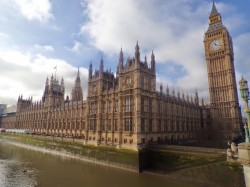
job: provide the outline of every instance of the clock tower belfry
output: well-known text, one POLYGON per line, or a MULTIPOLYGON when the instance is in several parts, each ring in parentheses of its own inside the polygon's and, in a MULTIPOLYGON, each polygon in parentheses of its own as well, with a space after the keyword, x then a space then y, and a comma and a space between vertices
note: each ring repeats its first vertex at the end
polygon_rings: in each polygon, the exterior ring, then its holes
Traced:
POLYGON ((232 39, 227 29, 222 22, 222 18, 215 5, 214 0, 213 1, 212 10, 209 19, 209 25, 208 29, 205 34, 204 41, 206 61, 207 65, 210 102, 211 120, 210 137, 218 139, 231 140, 241 135, 241 129, 242 119, 238 99, 234 65, 234 54, 233 50, 232 39))

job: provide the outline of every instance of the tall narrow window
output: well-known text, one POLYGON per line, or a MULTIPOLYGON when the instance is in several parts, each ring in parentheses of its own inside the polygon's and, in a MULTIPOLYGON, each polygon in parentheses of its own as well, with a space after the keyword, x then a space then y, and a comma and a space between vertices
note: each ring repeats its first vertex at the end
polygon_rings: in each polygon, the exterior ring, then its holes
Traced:
POLYGON ((153 123, 152 119, 149 119, 149 129, 148 129, 151 133, 152 131, 152 123, 153 123))
POLYGON ((115 102, 115 112, 118 112, 119 110, 119 103, 117 99, 115 102))
POLYGON ((95 119, 91 119, 90 122, 89 130, 90 129, 91 130, 95 130, 96 128, 96 120, 95 119))
POLYGON ((102 109, 103 113, 106 113, 106 102, 104 101, 102 106, 103 108, 102 109))
POLYGON ((158 120, 157 129, 158 132, 162 131, 161 130, 161 120, 158 120))
POLYGON ((144 99, 142 95, 141 100, 141 112, 144 112, 145 111, 144 106, 144 99))
POLYGON ((82 130, 85 130, 85 122, 83 122, 82 125, 82 130))
POLYGON ((149 99, 149 112, 152 113, 152 99, 149 99))
POLYGON ((127 96, 125 99, 125 111, 127 112, 131 112, 133 109, 133 103, 132 96, 127 96))
POLYGON ((109 101, 108 104, 108 112, 111 113, 112 111, 112 101, 109 101))
POLYGON ((145 132, 145 121, 143 117, 141 120, 141 132, 145 132))
POLYGON ((112 128, 111 123, 111 119, 109 119, 108 122, 108 131, 111 131, 112 130, 111 126, 112 128))
POLYGON ((148 97, 145 97, 144 102, 144 110, 145 112, 149 112, 149 101, 148 97))
POLYGON ((141 76, 141 89, 144 89, 144 76, 141 76))
POLYGON ((118 119, 115 119, 114 126, 115 131, 118 131, 118 119))
POLYGON ((101 130, 105 131, 106 121, 104 118, 102 121, 101 128, 101 130))
MULTIPOLYGON (((97 107, 95 102, 91 102, 90 107, 90 113, 92 114, 96 114, 97 110, 97 107)), ((69 116, 70 118, 70 114, 69 112, 69 116)))
POLYGON ((131 82, 131 77, 127 77, 126 80, 126 84, 129 85, 130 85, 132 81, 131 82))
POLYGON ((129 131, 129 132, 133 131, 132 126, 132 118, 125 118, 125 131, 129 131))

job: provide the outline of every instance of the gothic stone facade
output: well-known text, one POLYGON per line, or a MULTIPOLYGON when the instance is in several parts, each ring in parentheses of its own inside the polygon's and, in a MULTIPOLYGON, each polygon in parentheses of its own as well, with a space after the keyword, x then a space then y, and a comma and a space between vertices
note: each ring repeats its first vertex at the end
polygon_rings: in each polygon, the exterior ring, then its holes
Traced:
POLYGON ((164 93, 161 85, 160 92, 156 92, 155 58, 152 52, 149 68, 146 57, 144 62, 140 61, 140 55, 139 46, 137 42, 135 49, 135 57, 132 59, 128 59, 124 65, 122 49, 121 51, 116 76, 109 71, 104 71, 103 61, 101 58, 99 70, 93 73, 92 64, 90 64, 89 70, 88 93, 87 100, 83 101, 79 71, 72 92, 71 100, 68 99, 64 100, 64 87, 63 78, 60 84, 57 79, 52 76, 50 80, 46 79, 45 89, 42 101, 38 103, 33 103, 31 99, 25 100, 19 97, 17 107, 17 128, 24 129, 30 129, 37 133, 60 136, 73 137, 81 138, 87 144, 107 144, 129 149, 136 149, 140 146, 158 142, 169 142, 171 143, 196 141, 199 137, 199 133, 206 128, 207 124, 206 120, 206 109, 200 105, 197 91, 193 97, 180 95, 179 90, 176 95, 174 89, 170 95, 168 87, 164 93))
POLYGON ((172 90, 170 95, 168 87, 164 92, 161 84, 160 91, 156 91, 155 57, 153 51, 149 64, 146 57, 143 62, 140 57, 140 52, 138 43, 136 44, 134 58, 129 58, 124 62, 123 51, 120 51, 116 77, 110 70, 104 71, 104 62, 101 58, 99 69, 94 72, 91 63, 89 69, 88 92, 87 100, 83 100, 79 71, 72 92, 71 99, 68 98, 64 99, 64 82, 62 78, 60 85, 56 77, 52 76, 50 80, 47 78, 43 97, 41 101, 34 103, 31 98, 29 99, 18 98, 16 118, 16 127, 22 129, 30 129, 37 133, 60 136, 75 137, 81 138, 86 144, 105 145, 114 145, 118 147, 138 150, 141 145, 164 142, 173 143, 178 143, 196 141, 202 138, 218 137, 228 140, 240 135, 241 116, 238 101, 234 71, 232 42, 228 32, 221 22, 221 17, 214 4, 209 18, 210 22, 204 39, 209 81, 209 89, 211 105, 204 106, 203 102, 199 103, 199 98, 197 92, 192 96, 181 94, 172 90))

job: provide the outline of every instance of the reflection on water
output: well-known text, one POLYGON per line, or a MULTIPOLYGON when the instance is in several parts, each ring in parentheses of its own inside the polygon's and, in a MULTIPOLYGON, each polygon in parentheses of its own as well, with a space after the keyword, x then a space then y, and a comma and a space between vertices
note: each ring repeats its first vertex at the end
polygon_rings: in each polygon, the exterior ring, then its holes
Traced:
MULTIPOLYGON (((0 186, 3 187, 32 187, 36 185, 36 174, 35 170, 31 168, 27 165, 23 163, 13 160, 4 159, 0 159, 0 186)), ((0 156, 1 157, 2 157, 2 153, 0 156)))
MULTIPOLYGON (((242 177, 238 177, 233 173, 235 184, 228 185, 227 180, 232 177, 231 172, 227 172, 227 166, 221 165, 223 166, 217 165, 204 168, 184 170, 176 175, 176 180, 170 179, 160 176, 148 174, 140 174, 104 166, 96 165, 92 163, 84 162, 66 157, 53 155, 45 153, 33 151, 0 142, 0 187, 69 187, 107 187, 128 187, 126 186, 135 187, 198 187, 198 185, 179 182, 178 179, 189 176, 191 178, 199 178, 205 180, 214 181, 213 176, 217 176, 221 182, 221 178, 225 178, 226 182, 217 184, 228 186, 244 186, 242 177)), ((203 184, 202 187, 212 186, 203 184)), ((214 184, 213 186, 218 186, 214 184)))
POLYGON ((41 187, 93 187, 101 186, 104 187, 106 186, 113 187, 125 187, 129 186, 134 187, 162 187, 160 186, 169 187, 196 187, 193 185, 189 185, 176 181, 172 181, 161 176, 146 174, 141 174, 93 164, 94 163, 87 163, 76 160, 29 150, 17 147, 0 142, 0 187, 32 187, 36 186, 41 187))

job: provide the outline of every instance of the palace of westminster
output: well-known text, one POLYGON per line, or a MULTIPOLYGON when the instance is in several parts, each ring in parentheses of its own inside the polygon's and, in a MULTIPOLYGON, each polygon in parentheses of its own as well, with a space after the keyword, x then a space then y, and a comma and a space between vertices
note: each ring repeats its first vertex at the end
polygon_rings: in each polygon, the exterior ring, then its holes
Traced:
POLYGON ((159 92, 156 89, 156 63, 154 53, 152 52, 149 64, 146 58, 142 61, 140 57, 140 52, 138 42, 135 47, 135 53, 133 58, 128 58, 125 62, 122 50, 120 52, 116 75, 110 71, 104 71, 104 63, 102 58, 98 70, 94 71, 91 63, 89 67, 87 100, 83 100, 83 96, 79 71, 78 71, 74 86, 71 93, 71 97, 65 97, 65 88, 63 79, 59 82, 56 77, 51 76, 50 80, 47 78, 45 85, 43 96, 40 102, 33 102, 32 99, 23 99, 22 96, 18 97, 16 112, 0 116, 0 124, 1 128, 7 128, 26 129, 31 130, 35 133, 57 136, 81 138, 85 144, 104 145, 112 145, 122 148, 137 150, 141 145, 145 146, 154 143, 182 143, 195 142, 203 140, 229 140, 241 136, 242 130, 242 120, 240 108, 238 100, 234 66, 234 55, 231 36, 222 22, 220 14, 213 3, 212 9, 209 19, 209 26, 204 37, 205 56, 207 65, 209 91, 210 97, 210 104, 204 105, 203 100, 200 100, 197 92, 192 96, 181 94, 172 90, 170 92, 168 87, 164 91, 161 84, 159 92))

